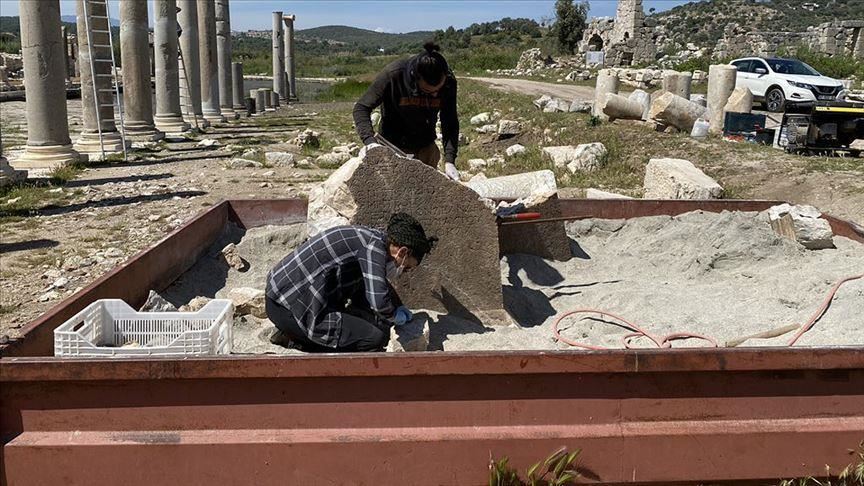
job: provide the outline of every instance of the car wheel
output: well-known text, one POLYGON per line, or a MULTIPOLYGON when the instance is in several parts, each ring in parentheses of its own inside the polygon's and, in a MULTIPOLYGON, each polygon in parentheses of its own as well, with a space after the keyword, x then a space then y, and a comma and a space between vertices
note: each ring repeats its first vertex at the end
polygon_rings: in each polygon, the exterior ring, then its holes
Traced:
POLYGON ((781 88, 773 88, 766 93, 765 102, 767 110, 771 112, 783 112, 785 109, 785 102, 786 104, 785 96, 781 88))

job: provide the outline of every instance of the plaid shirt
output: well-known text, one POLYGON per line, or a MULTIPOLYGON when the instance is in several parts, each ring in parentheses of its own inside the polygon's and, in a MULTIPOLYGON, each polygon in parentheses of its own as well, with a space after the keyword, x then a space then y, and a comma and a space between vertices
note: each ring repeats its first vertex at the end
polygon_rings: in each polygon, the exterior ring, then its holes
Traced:
POLYGON ((381 327, 390 327, 399 300, 386 278, 387 239, 384 232, 361 226, 341 226, 329 229, 309 239, 275 266, 268 275, 266 295, 291 311, 301 328, 306 329, 308 338, 314 342, 334 348, 338 345, 342 327, 342 316, 348 300, 355 306, 370 308, 377 316, 375 324, 381 327))

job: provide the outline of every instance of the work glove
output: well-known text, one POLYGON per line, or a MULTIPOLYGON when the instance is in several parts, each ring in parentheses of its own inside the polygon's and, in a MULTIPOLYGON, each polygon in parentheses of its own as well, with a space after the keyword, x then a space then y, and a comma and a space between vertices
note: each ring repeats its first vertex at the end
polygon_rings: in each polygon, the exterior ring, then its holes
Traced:
POLYGON ((364 159, 368 150, 378 147, 381 147, 381 145, 377 143, 370 143, 361 148, 358 154, 358 158, 364 159))
POLYGON ((459 172, 454 164, 449 162, 445 164, 445 174, 451 179, 457 182, 461 181, 460 180, 460 176, 459 172))
POLYGON ((401 306, 396 309, 394 320, 396 326, 401 326, 409 322, 413 319, 413 313, 404 306, 401 306))

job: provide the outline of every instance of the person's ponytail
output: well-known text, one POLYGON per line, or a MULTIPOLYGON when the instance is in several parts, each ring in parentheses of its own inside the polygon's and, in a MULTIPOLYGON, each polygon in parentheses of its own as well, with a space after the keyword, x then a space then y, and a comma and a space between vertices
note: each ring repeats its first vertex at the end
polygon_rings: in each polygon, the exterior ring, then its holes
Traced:
POLYGON ((427 83, 431 85, 438 85, 450 70, 445 59, 440 53, 441 47, 430 40, 423 45, 424 52, 420 54, 417 65, 417 72, 422 79, 427 83))

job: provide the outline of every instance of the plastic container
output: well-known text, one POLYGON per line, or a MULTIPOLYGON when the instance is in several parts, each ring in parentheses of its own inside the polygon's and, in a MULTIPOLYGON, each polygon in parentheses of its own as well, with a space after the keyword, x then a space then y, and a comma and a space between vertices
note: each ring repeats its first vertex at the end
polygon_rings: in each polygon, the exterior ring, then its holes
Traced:
POLYGON ((709 132, 710 124, 709 122, 701 118, 700 118, 695 121, 693 128, 691 132, 691 137, 698 139, 703 139, 707 137, 709 132))
POLYGON ((55 357, 87 357, 202 356, 229 354, 232 348, 233 303, 229 300, 212 300, 197 312, 137 312, 122 300, 114 299, 102 299, 92 303, 76 315, 54 330, 55 357))

